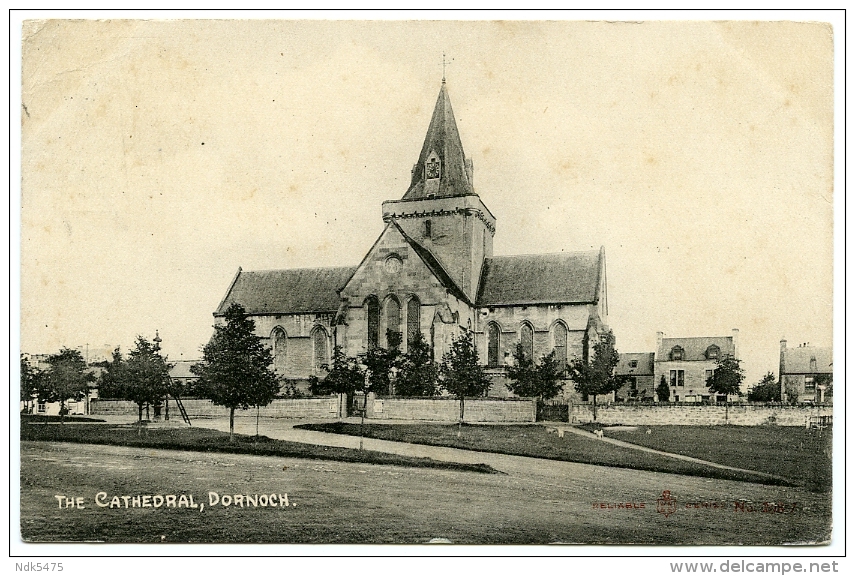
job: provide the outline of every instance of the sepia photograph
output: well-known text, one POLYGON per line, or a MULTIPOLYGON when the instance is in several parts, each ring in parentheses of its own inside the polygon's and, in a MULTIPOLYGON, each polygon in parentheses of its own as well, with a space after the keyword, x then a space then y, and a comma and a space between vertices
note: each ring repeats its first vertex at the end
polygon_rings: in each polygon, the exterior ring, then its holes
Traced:
POLYGON ((835 401, 835 350, 835 233, 845 220, 835 209, 835 54, 845 40, 835 24, 813 20, 606 20, 341 20, 269 18, 39 18, 20 20, 20 143, 20 205, 20 271, 19 345, 11 348, 14 458, 11 540, 33 555, 45 544, 88 543, 86 554, 109 554, 114 544, 411 544, 431 555, 481 545, 525 555, 537 545, 585 545, 607 555, 611 547, 713 549, 797 546, 801 554, 824 554, 843 529, 833 501, 844 496, 834 431, 835 401))

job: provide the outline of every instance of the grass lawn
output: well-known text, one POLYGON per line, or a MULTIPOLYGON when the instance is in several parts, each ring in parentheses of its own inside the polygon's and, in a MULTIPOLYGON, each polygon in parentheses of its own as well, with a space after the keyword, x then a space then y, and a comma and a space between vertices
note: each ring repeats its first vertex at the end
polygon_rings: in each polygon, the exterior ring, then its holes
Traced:
MULTIPOLYGON (((59 442, 21 442, 20 535, 27 541, 62 542, 84 541, 170 543, 186 542, 309 543, 425 543, 434 538, 445 538, 456 544, 634 543, 639 544, 774 544, 827 540, 830 526, 830 496, 788 487, 721 481, 543 460, 536 466, 520 458, 504 464, 505 474, 477 474, 447 470, 246 455, 59 442), (96 497, 101 491, 112 497, 147 495, 192 495, 198 507, 98 507, 96 497), (288 494, 289 507, 211 505, 211 491, 220 494, 288 494), (680 509, 666 519, 656 512, 656 499, 667 488, 683 502, 722 502, 723 509, 680 509), (798 510, 793 515, 734 512, 735 501, 798 503, 798 510), (644 509, 606 511, 593 502, 646 502, 644 509), (81 498, 84 508, 61 506, 55 496, 81 498)), ((89 546, 83 554, 102 554, 107 548, 89 546)), ((168 553, 150 546, 142 555, 168 553)))
POLYGON ((755 426, 640 426, 633 430, 613 430, 608 427, 602 428, 606 436, 656 449, 694 457, 726 465, 769 473, 788 478, 812 491, 827 491, 831 489, 832 471, 832 433, 830 428, 820 432, 797 427, 755 426))
MULTIPOLYGON (((788 485, 778 480, 750 474, 721 469, 613 445, 599 440, 568 433, 562 438, 540 425, 464 425, 462 438, 457 439, 457 425, 429 424, 366 424, 364 428, 366 437, 395 441, 457 448, 615 467, 778 485, 788 485)), ((337 422, 333 423, 299 425, 298 428, 341 434, 360 435, 360 425, 337 422)))
POLYGON ((434 468, 485 473, 497 473, 492 467, 484 464, 470 464, 440 461, 431 459, 344 448, 322 446, 271 439, 265 436, 254 436, 235 434, 235 441, 230 443, 228 433, 202 428, 172 428, 150 429, 127 426, 92 424, 48 424, 40 425, 23 423, 21 427, 21 441, 68 442, 150 448, 243 454, 299 458, 426 468, 434 468))

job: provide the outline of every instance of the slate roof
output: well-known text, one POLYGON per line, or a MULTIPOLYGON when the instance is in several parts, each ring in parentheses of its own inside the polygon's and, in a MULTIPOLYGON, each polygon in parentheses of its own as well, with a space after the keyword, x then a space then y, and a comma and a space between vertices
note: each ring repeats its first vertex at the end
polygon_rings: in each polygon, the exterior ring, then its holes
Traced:
POLYGON ((617 375, 654 375, 654 360, 655 354, 652 352, 646 352, 642 353, 619 353, 619 361, 615 369, 617 375), (634 368, 631 367, 631 361, 636 361, 638 365, 634 368))
POLYGON ((184 360, 175 362, 173 367, 169 371, 169 376, 172 378, 183 378, 187 379, 192 378, 197 378, 199 377, 190 371, 191 366, 199 362, 198 360, 184 360))
POLYGON ((222 315, 233 302, 241 303, 249 314, 335 313, 340 306, 340 298, 337 292, 354 273, 355 267, 322 268, 255 271, 239 271, 228 293, 216 311, 215 316, 222 315))
POLYGON ((670 361, 670 354, 673 348, 678 345, 684 349, 683 361, 707 361, 706 352, 709 346, 714 345, 718 346, 720 350, 720 356, 730 355, 734 355, 735 351, 732 336, 725 337, 698 337, 676 338, 663 338, 656 355, 656 362, 670 361))
POLYGON ((436 197, 476 194, 465 169, 465 156, 445 83, 443 81, 422 149, 412 175, 411 185, 403 197, 404 200, 425 198, 425 162, 432 151, 436 152, 441 164, 439 189, 436 193, 436 197))
POLYGON ((833 373, 832 360, 832 348, 805 346, 803 347, 787 348, 784 351, 784 365, 783 370, 784 374, 833 373), (816 361, 816 370, 811 370, 811 360, 813 357, 816 361))
POLYGON ((510 305, 527 305, 557 303, 593 303, 598 301, 600 281, 600 266, 601 251, 576 252, 538 255, 504 256, 485 259, 479 287, 477 306, 510 305))

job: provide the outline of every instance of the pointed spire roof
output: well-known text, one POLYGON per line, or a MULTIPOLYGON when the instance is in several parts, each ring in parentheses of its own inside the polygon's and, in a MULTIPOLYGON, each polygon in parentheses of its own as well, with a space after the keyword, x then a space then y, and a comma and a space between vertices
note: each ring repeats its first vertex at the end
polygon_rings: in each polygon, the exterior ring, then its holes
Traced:
POLYGON ((467 163, 444 79, 441 87, 423 146, 417 162, 413 169, 411 185, 402 199, 407 200, 434 197, 443 197, 475 194, 472 182, 472 168, 471 161, 467 163), (435 165, 434 160, 439 162, 439 178, 430 178, 425 166, 429 164, 435 165))

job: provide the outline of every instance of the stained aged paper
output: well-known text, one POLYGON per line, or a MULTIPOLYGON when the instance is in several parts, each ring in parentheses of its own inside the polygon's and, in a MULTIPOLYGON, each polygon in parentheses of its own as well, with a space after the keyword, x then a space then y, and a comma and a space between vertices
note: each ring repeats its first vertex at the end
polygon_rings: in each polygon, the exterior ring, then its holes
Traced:
MULTIPOLYGON (((447 87, 465 155, 474 162, 474 189, 497 220, 493 249, 496 256, 604 249, 608 255, 608 320, 620 352, 656 351, 656 332, 678 337, 717 336, 738 328, 746 391, 770 371, 778 378, 780 342, 832 347, 833 166, 833 36, 830 24, 796 22, 373 22, 254 20, 32 20, 23 22, 21 116, 21 353, 51 354, 66 346, 105 360, 116 346, 129 351, 137 335, 161 335, 170 362, 198 360, 211 334, 212 315, 237 271, 358 265, 384 228, 380 203, 401 198, 408 189, 441 84, 447 87)), ((391 447, 374 440, 369 449, 491 467, 497 474, 336 461, 28 441, 21 443, 21 536, 28 541, 319 543, 597 544, 696 545, 826 543, 831 533, 831 489, 804 482, 823 459, 807 458, 781 472, 767 462, 761 470, 780 482, 659 467, 657 454, 625 448, 605 463, 592 461, 583 446, 573 462, 417 445, 391 447)), ((807 430, 801 425, 752 427, 752 442, 773 444, 762 430, 830 456, 830 430, 807 430)), ((357 438, 323 439, 290 428, 297 421, 262 418, 262 433, 272 438, 356 448, 357 438)), ((751 451, 733 437, 734 453, 707 458, 730 468, 747 469, 751 451)), ((595 438, 536 424, 537 434, 590 444, 595 438)), ((227 417, 193 421, 194 427, 228 429, 227 417)), ((255 434, 255 417, 238 417, 237 432, 255 434)), ((675 441, 662 450, 705 459, 675 441)), ((802 403, 793 419, 809 420, 811 405, 802 403)), ((792 453, 781 450, 755 456, 791 460, 792 453)), ((106 419, 112 424, 132 424, 134 414, 106 419)))

